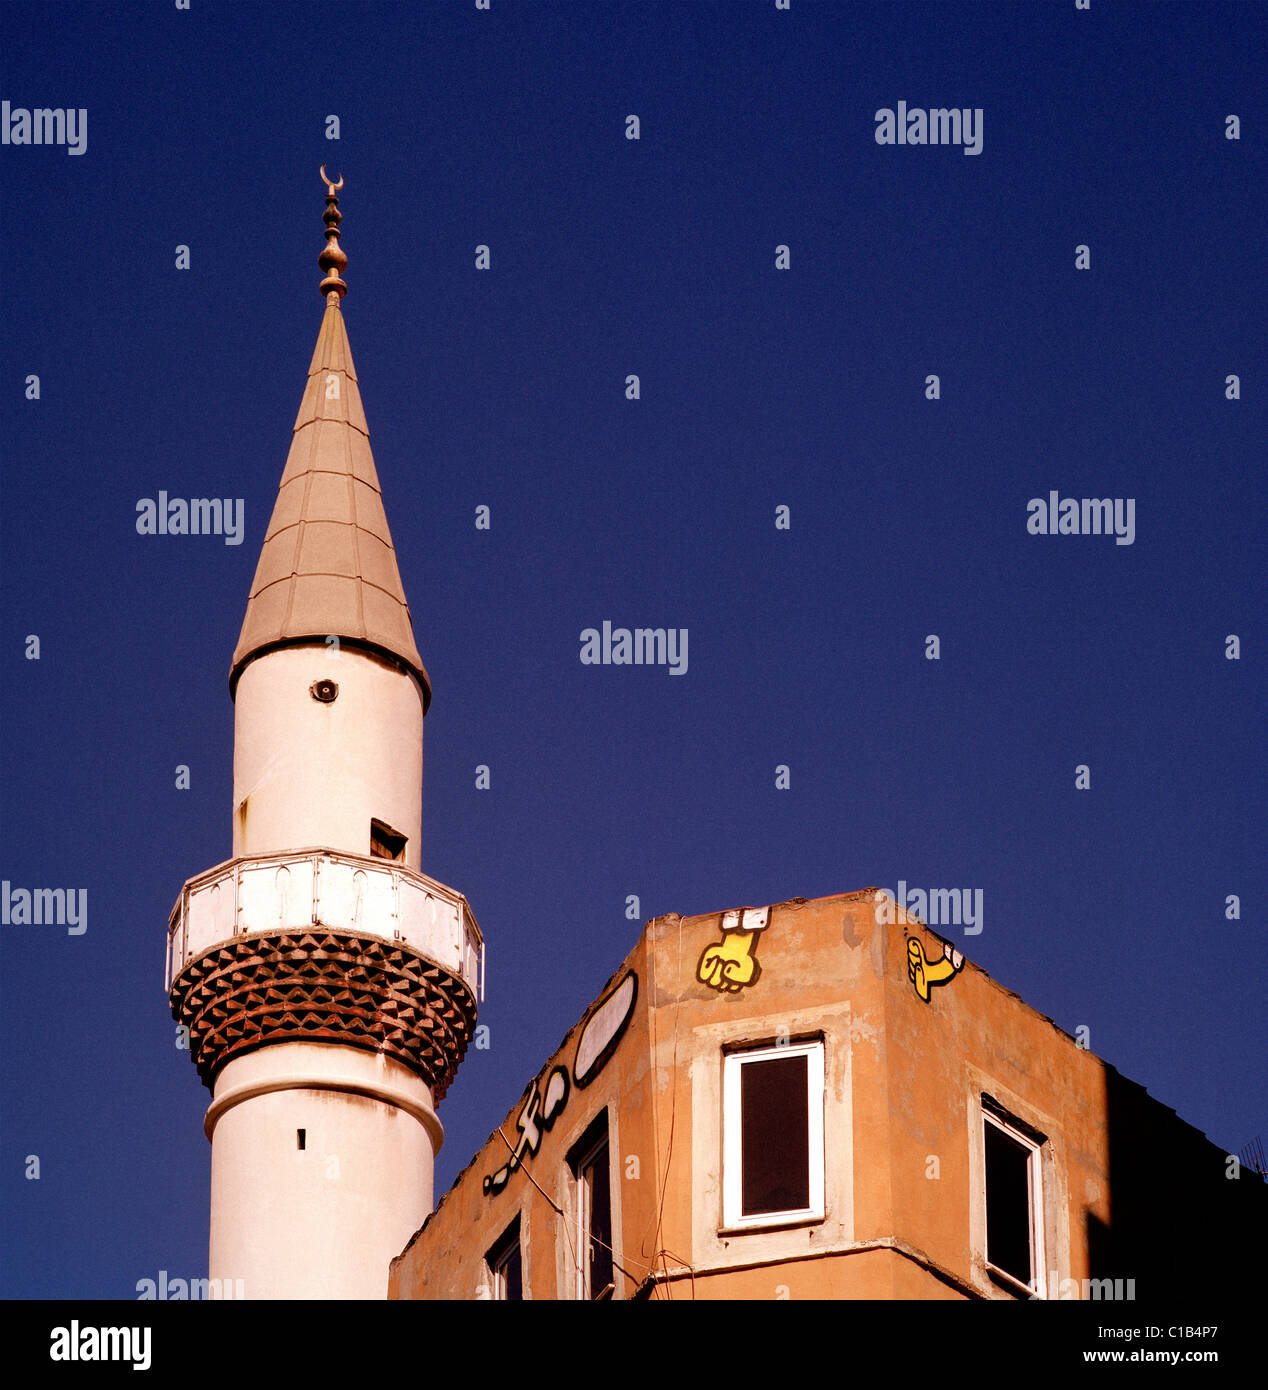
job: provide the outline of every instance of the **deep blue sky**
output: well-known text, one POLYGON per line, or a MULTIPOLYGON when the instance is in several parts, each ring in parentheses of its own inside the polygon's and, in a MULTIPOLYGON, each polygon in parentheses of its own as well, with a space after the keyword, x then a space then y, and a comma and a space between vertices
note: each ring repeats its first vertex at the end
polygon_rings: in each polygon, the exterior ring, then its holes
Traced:
POLYGON ((5 4, 0 99, 88 109, 87 152, 0 145, 6 320, 0 359, 4 615, 1 876, 16 886, 88 889, 88 933, 13 924, 0 930, 4 1294, 133 1297, 138 1279, 205 1273, 210 1151, 200 1126, 208 1096, 175 1039, 162 982, 167 915, 185 879, 230 856, 232 740, 227 672, 318 328, 323 160, 343 174, 346 317, 390 523, 434 699, 426 724, 423 868, 466 893, 487 937, 490 1051, 471 1053, 445 1103, 436 1192, 445 1190, 638 937, 623 904, 638 893, 643 919, 885 886, 981 888, 985 930, 955 943, 994 976, 1227 1148, 1268 1132, 1264 1053, 1264 610, 1266 5, 1262 4, 838 4, 771 0, 375 5, 10 3, 5 4), (690 671, 580 665, 579 632, 602 623, 688 628, 690 671), (1049 493, 1136 499, 1136 541, 1027 535, 1026 500, 1049 493), (983 152, 877 145, 873 114, 897 104, 983 108, 983 152), (246 542, 136 534, 136 501, 157 495, 245 498, 246 542))

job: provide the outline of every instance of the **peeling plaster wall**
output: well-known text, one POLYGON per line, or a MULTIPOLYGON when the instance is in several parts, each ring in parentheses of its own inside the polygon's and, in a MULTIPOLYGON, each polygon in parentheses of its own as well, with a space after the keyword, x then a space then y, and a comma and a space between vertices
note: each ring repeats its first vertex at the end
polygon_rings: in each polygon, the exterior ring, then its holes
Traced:
MULTIPOLYGON (((1043 1295, 1052 1297, 1066 1280, 1133 1278, 1136 1299, 1170 1297, 1202 1287, 1202 1267, 1231 1270, 1248 1258, 1238 1247, 1239 1212, 1265 1211, 1263 1183, 1227 1181, 1225 1155, 1201 1134, 970 962, 922 1000, 908 972, 908 937, 920 939, 926 959, 938 958, 943 939, 898 911, 898 922, 873 930, 885 939, 887 1078, 890 1143, 885 1164, 893 1200, 887 1231, 939 1268, 952 1271, 980 1297, 1006 1300, 1025 1295, 992 1278, 986 1264, 986 1205, 981 1098, 984 1093, 1045 1138, 1040 1155, 1043 1206, 1043 1295)), ((881 1225, 860 1235, 882 1234, 881 1225)))
MULTIPOLYGON (((506 1163, 509 1147, 493 1135, 393 1267, 390 1296, 405 1298, 472 1298, 484 1277, 484 1256, 519 1213, 525 1259, 525 1293, 534 1298, 575 1297, 569 1149, 605 1104, 611 1117, 613 1200, 617 1258, 629 1273, 617 1279, 617 1297, 629 1297, 654 1272, 792 1259, 798 1286, 805 1288, 804 1256, 848 1248, 853 1242, 852 1066, 859 1055, 874 1069, 883 1029, 883 990, 869 938, 857 930, 872 904, 853 897, 776 905, 755 951, 762 968, 751 986, 723 993, 700 982, 701 952, 723 938, 721 912, 686 919, 670 916, 653 920, 611 983, 633 968, 640 979, 636 1012, 615 1052, 593 1085, 573 1090, 562 1115, 524 1166, 568 1215, 568 1226, 520 1170, 495 1196, 483 1192, 483 1179, 506 1163), (811 1227, 721 1233, 721 1062, 723 1045, 773 1043, 781 1026, 793 1036, 825 1036, 827 1217, 811 1227), (854 944, 846 949, 843 936, 854 932, 854 944)), ((536 1074, 542 1078, 574 1057, 579 1026, 536 1074)), ((513 1144, 517 1138, 518 1103, 501 1127, 513 1144)), ((655 1296, 684 1297, 676 1283, 655 1296)))
MULTIPOLYGON (((986 1272, 981 1093, 985 1092, 1048 1139, 1042 1150, 1046 1265, 1063 1278, 1136 1277, 1138 1290, 1170 1261, 1170 1279, 1186 1258, 1195 1280, 1203 1261, 1174 1236, 1174 1210, 1187 1202, 1202 1218, 1186 1232, 1192 1240, 1232 1242, 1241 1226, 1229 1201, 1255 1205, 1265 1185, 1225 1183, 1222 1154, 1169 1110, 1127 1081, 970 962, 943 954, 943 940, 896 908, 886 922, 875 889, 812 901, 797 899, 764 909, 653 919, 607 989, 631 968, 638 976, 638 1002, 625 1034, 592 1085, 575 1089, 526 1168, 569 1218, 561 1218, 519 1170, 498 1194, 485 1194, 483 1180, 507 1162, 508 1146, 493 1135, 392 1268, 391 1298, 472 1298, 483 1281, 485 1254, 519 1213, 526 1297, 575 1298, 573 1182, 565 1155, 604 1105, 611 1116, 614 1247, 629 1276, 617 1276, 616 1297, 629 1298, 654 1274, 657 1299, 809 1298, 951 1299, 1016 1297, 986 1272), (775 1044, 782 1032, 788 1041, 821 1036, 824 1042, 825 1218, 761 1231, 723 1227, 723 1049, 775 1044), (1227 1235, 1217 1237, 1206 1222, 1218 1218, 1227 1235)), ((537 1075, 574 1062, 580 1024, 537 1075)), ((519 1104, 501 1127, 515 1144, 519 1104)))
MULTIPOLYGON (((519 1215, 525 1299, 575 1298, 575 1275, 569 1252, 577 1247, 573 1182, 566 1156, 601 1110, 608 1109, 615 1260, 641 1276, 636 1232, 653 1224, 653 1183, 649 1175, 647 1093, 649 1088, 647 1010, 644 982, 645 944, 641 939, 595 1002, 600 1003, 631 969, 639 979, 634 1008, 614 1050, 585 1087, 575 1082, 578 1043, 592 1010, 569 1031, 561 1045, 534 1074, 524 1076, 525 1087, 538 1082, 538 1094, 557 1066, 569 1070, 567 1102, 542 1132, 536 1153, 528 1152, 499 1192, 485 1192, 485 1180, 502 1170, 523 1132, 517 1122, 524 1110, 524 1099, 518 1101, 499 1126, 505 1142, 495 1130, 403 1252, 392 1263, 388 1297, 406 1299, 474 1299, 490 1281, 484 1257, 519 1215), (626 1160, 638 1158, 639 1178, 626 1179, 626 1160)), ((616 1273, 617 1297, 628 1297, 636 1284, 616 1273)))

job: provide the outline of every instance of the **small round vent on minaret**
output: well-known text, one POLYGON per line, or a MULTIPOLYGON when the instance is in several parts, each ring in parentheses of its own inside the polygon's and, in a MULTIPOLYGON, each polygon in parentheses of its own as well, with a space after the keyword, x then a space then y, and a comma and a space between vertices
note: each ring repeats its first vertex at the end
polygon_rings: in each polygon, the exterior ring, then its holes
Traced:
POLYGON ((314 682, 309 688, 312 699, 322 703, 331 703, 338 697, 338 685, 332 680, 325 679, 314 682))

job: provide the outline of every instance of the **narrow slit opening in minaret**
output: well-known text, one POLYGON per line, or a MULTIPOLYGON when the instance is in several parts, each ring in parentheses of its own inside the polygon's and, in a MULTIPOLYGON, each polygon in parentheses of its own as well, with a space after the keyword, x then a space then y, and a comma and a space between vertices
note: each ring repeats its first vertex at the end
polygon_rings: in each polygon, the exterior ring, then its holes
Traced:
POLYGON ((303 1151, 306 1147, 306 1129, 297 1129, 297 1149, 303 1151))
POLYGON ((370 826, 370 856, 400 861, 404 861, 407 838, 382 821, 372 818, 370 826))

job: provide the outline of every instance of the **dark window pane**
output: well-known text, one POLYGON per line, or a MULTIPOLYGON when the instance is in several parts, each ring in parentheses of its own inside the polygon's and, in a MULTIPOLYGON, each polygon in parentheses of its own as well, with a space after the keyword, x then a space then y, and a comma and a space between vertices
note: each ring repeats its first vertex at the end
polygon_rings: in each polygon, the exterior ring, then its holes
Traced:
POLYGON ((808 1058, 804 1055, 741 1064, 742 1154, 742 1215, 749 1215, 806 1209, 809 1199, 808 1058))
POLYGON ((991 1122, 984 1123, 985 1143, 987 1219, 987 1259, 994 1265, 1027 1285, 1032 1280, 1030 1200, 1028 1173, 1031 1150, 1019 1143, 991 1122))
POLYGON ((520 1233, 520 1220, 517 1215, 492 1250, 486 1256, 486 1263, 494 1278, 497 1298, 509 1301, 522 1301, 522 1275, 520 1233))
POLYGON ((609 1161, 609 1154, 606 1143, 586 1168, 586 1179, 589 1184, 591 1206, 589 1240, 589 1289, 591 1298, 598 1298, 613 1281, 609 1161))
POLYGON ((508 1301, 522 1301, 521 1249, 517 1242, 501 1267, 500 1271, 504 1280, 504 1298, 508 1301))
POLYGON ((370 835, 370 856, 403 861, 407 839, 393 830, 383 822, 372 819, 370 835))

